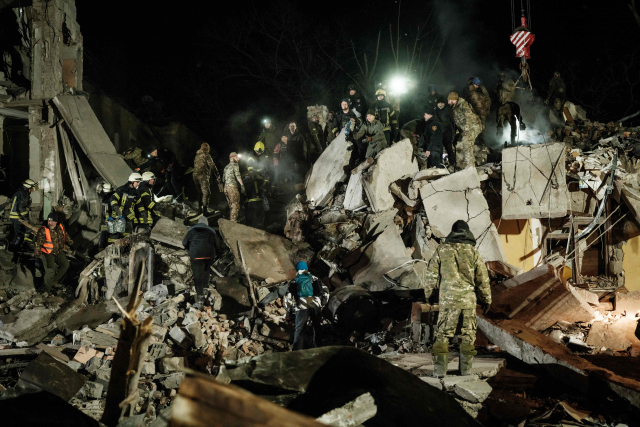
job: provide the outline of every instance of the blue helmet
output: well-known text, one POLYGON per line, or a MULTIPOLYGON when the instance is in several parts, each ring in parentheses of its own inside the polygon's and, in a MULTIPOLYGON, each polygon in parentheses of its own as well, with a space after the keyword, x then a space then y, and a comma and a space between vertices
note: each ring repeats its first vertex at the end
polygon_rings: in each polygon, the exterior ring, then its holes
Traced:
POLYGON ((302 261, 299 261, 296 265, 296 269, 297 271, 304 270, 308 270, 308 266, 307 266, 306 262, 302 261))
POLYGON ((474 77, 472 81, 473 84, 477 85, 481 85, 482 83, 480 78, 478 77, 474 77))

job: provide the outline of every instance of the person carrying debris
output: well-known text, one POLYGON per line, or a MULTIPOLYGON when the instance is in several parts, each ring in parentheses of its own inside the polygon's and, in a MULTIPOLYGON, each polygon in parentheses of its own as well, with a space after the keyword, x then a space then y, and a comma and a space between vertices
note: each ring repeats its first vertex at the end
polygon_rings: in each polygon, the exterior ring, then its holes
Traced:
POLYGON ((48 216, 46 225, 40 227, 36 234, 34 254, 35 257, 40 257, 45 271, 44 278, 44 289, 47 293, 51 292, 52 287, 59 287, 59 283, 69 267, 69 263, 64 253, 64 249, 65 245, 71 246, 73 242, 67 234, 65 229, 60 220, 58 212, 51 212, 48 216))
POLYGON ((355 109, 358 113, 360 117, 364 116, 367 109, 367 104, 365 99, 358 92, 355 84, 350 84, 348 87, 348 101, 352 109, 355 109))
POLYGON ((456 134, 456 126, 452 110, 446 103, 445 99, 442 95, 437 101, 436 115, 437 119, 441 122, 443 131, 443 145, 447 153, 449 161, 449 172, 455 172, 456 158, 455 142, 454 141, 456 134))
POLYGON ((335 138, 350 121, 351 123, 350 132, 353 132, 362 122, 350 108, 349 99, 344 98, 340 103, 341 109, 335 116, 333 120, 332 128, 332 132, 335 138))
POLYGON ((240 194, 238 188, 239 183, 243 195, 246 195, 246 191, 243 183, 238 164, 239 158, 237 152, 231 152, 229 158, 230 159, 229 163, 225 168, 223 172, 224 193, 227 199, 230 210, 230 221, 237 222, 240 206, 240 194))
POLYGON ((210 193, 210 178, 212 171, 214 174, 218 182, 220 182, 220 175, 216 166, 210 154, 210 147, 208 143, 202 143, 200 148, 197 152, 194 161, 193 180, 199 195, 200 209, 200 214, 208 214, 208 208, 210 193))
POLYGON ((275 148, 278 143, 278 139, 277 137, 275 128, 270 119, 263 119, 264 126, 263 130, 257 140, 264 142, 264 148, 265 152, 268 156, 272 156, 275 148))
POLYGON ((439 296, 439 313, 432 352, 434 359, 434 377, 445 377, 447 372, 449 339, 454 336, 458 324, 461 323, 462 341, 460 345, 460 375, 469 375, 476 352, 474 347, 477 326, 476 313, 476 305, 478 300, 485 314, 489 311, 491 303, 491 292, 488 272, 484 262, 475 246, 476 240, 465 221, 459 220, 453 224, 452 230, 443 244, 439 245, 428 266, 425 283, 425 295, 427 302, 437 288, 439 296))
POLYGON ((139 168, 148 161, 144 157, 141 149, 137 147, 130 147, 123 154, 119 154, 120 157, 124 159, 133 161, 135 168, 139 168))
POLYGON ((365 158, 375 158, 380 151, 387 147, 388 143, 384 129, 384 125, 378 120, 376 118, 376 112, 372 107, 367 113, 365 122, 353 136, 355 140, 363 139, 366 144, 366 149, 365 158))
POLYGON ((139 196, 136 202, 136 209, 138 220, 138 231, 152 229, 159 220, 161 216, 154 208, 156 203, 155 200, 155 196, 152 189, 156 178, 152 172, 146 172, 142 174, 142 182, 137 189, 139 196))
POLYGON ((484 129, 484 124, 474 111, 470 104, 464 98, 460 98, 456 92, 451 92, 448 96, 448 103, 452 110, 455 124, 459 132, 457 150, 459 146, 460 156, 456 156, 457 164, 457 169, 464 169, 468 167, 475 167, 474 144, 477 137, 484 129))
POLYGON ((117 188, 110 199, 110 203, 113 213, 119 217, 124 218, 126 222, 126 230, 123 234, 124 237, 132 233, 138 222, 134 208, 138 198, 138 193, 137 189, 142 181, 142 175, 135 172, 129 175, 127 183, 117 188))
POLYGON ((386 140, 388 145, 397 140, 397 134, 398 122, 396 113, 391 104, 386 99, 386 91, 380 89, 376 91, 376 96, 377 100, 373 103, 372 108, 375 114, 375 118, 382 124, 386 140))
POLYGON ((208 225, 208 221, 206 217, 202 215, 198 218, 198 222, 189 229, 182 242, 183 246, 189 253, 197 297, 197 302, 193 306, 197 309, 202 309, 204 305, 205 294, 205 290, 208 286, 211 267, 217 256, 217 252, 222 246, 216 231, 208 225))
POLYGON ((102 249, 119 239, 119 233, 109 233, 107 223, 108 220, 112 220, 118 216, 115 212, 110 202, 113 195, 113 189, 110 183, 103 183, 98 194, 101 194, 102 201, 100 234, 99 243, 99 248, 102 249))
POLYGON ((22 187, 14 194, 11 200, 9 217, 13 225, 14 233, 13 239, 11 245, 17 251, 19 250, 24 240, 25 240, 26 228, 20 221, 29 221, 28 215, 31 202, 31 193, 39 189, 38 184, 29 178, 22 183, 22 187))
POLYGON ((419 147, 424 150, 424 154, 427 158, 427 167, 443 168, 442 159, 444 150, 443 139, 443 129, 442 124, 435 115, 436 113, 434 107, 428 107, 428 108, 424 115, 425 126, 425 130, 419 141, 419 147))
POLYGON ((319 121, 319 114, 314 114, 308 124, 310 137, 308 142, 310 142, 308 151, 310 163, 314 163, 317 159, 322 153, 326 147, 326 143, 324 133, 322 126, 319 121))
POLYGON ((265 191, 265 185, 268 185, 259 172, 250 166, 243 180, 246 190, 245 213, 245 222, 248 226, 259 229, 263 229, 264 225, 265 209, 263 199, 265 191))

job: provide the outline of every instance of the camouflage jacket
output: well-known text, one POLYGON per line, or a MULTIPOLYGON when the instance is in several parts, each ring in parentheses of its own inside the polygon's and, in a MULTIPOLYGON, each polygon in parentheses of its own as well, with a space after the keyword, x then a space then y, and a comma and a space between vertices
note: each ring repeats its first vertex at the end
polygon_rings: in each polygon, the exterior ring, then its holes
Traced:
POLYGON ((233 186, 238 187, 239 184, 238 179, 241 179, 241 176, 238 162, 230 162, 225 168, 223 172, 223 182, 225 186, 233 186))
MULTIPOLYGON (((53 245, 52 254, 56 255, 63 251, 65 245, 71 245, 74 244, 68 234, 63 231, 63 227, 59 224, 52 230, 50 230, 51 240, 53 245)), ((46 232, 45 230, 46 226, 42 226, 36 233, 34 251, 34 255, 39 257, 42 252, 41 249, 46 240, 46 232)))
POLYGON ((125 160, 132 160, 134 163, 136 167, 139 167, 148 161, 144 157, 142 151, 140 148, 136 148, 131 151, 121 155, 125 160))
MULTIPOLYGON (((321 124, 311 121, 308 122, 309 132, 313 143, 315 142, 316 147, 320 147, 320 152, 326 147, 326 143, 324 131, 321 124)), ((312 151, 314 150, 309 150, 312 151)))
POLYGON ((483 125, 482 121, 474 111, 471 105, 463 98, 459 98, 455 106, 453 106, 453 111, 455 123, 457 128, 462 132, 467 131, 475 126, 482 127, 483 125))
POLYGON ((473 86, 470 86, 470 89, 468 103, 472 106, 474 111, 480 118, 484 122, 488 116, 490 111, 491 101, 490 97, 484 85, 477 89, 473 89, 473 86))
POLYGON ((221 178, 212 158, 209 153, 201 149, 199 149, 196 154, 194 161, 194 168, 193 175, 210 175, 212 171, 217 179, 221 178))
POLYGON ((445 243, 439 246, 431 259, 427 270, 425 288, 425 295, 428 301, 434 289, 439 288, 439 305, 441 309, 451 308, 460 309, 476 309, 477 299, 482 303, 491 304, 491 295, 490 282, 487 269, 482 258, 473 245, 466 243, 445 243))

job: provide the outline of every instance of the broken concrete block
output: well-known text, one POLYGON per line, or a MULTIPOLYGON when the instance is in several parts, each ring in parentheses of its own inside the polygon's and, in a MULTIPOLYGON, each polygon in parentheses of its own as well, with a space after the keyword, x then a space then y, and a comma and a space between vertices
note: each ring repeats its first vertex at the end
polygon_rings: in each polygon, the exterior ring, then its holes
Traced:
POLYGON ((352 170, 347 187, 343 205, 346 210, 354 210, 363 206, 366 205, 363 195, 363 191, 362 176, 364 171, 373 163, 373 159, 369 159, 364 162, 353 170, 352 170))
POLYGON ((166 357, 159 360, 159 366, 162 373, 168 374, 176 372, 180 369, 184 368, 184 357, 176 357, 166 358, 166 357))
POLYGON ((82 364, 76 361, 72 360, 71 359, 68 363, 67 361, 67 366, 68 366, 72 369, 77 372, 82 366, 82 364))
POLYGON ((182 242, 188 231, 188 227, 183 224, 183 223, 169 219, 165 217, 161 217, 152 230, 150 236, 152 239, 165 244, 183 249, 182 242))
POLYGON ((421 376, 420 379, 430 385, 440 390, 443 390, 443 385, 440 379, 438 378, 425 376, 421 376))
POLYGON ((484 381, 471 381, 469 382, 463 382, 456 384, 454 388, 454 392, 461 398, 467 401, 474 403, 482 403, 488 397, 492 390, 491 386, 484 381))
POLYGON ((271 277, 275 283, 294 279, 296 274, 294 263, 303 260, 310 263, 313 253, 306 244, 296 244, 289 240, 263 231, 221 218, 218 222, 220 232, 225 242, 233 253, 236 265, 242 267, 238 252, 238 241, 241 242, 244 260, 252 278, 263 280, 271 277))
POLYGON ((152 344, 149 348, 148 353, 148 357, 150 361, 151 361, 162 358, 166 355, 168 350, 168 346, 162 342, 152 344))
POLYGON ((445 237, 450 233, 453 223, 458 220, 463 220, 467 222, 477 242, 476 247, 485 262, 497 260, 506 262, 506 260, 495 225, 492 223, 487 202, 480 187, 480 182, 475 168, 468 168, 461 171, 423 185, 420 189, 420 193, 431 229, 435 237, 440 238, 445 237))
POLYGON ((25 309, 19 312, 14 323, 7 324, 0 328, 0 338, 16 342, 26 341, 28 345, 34 345, 43 339, 53 327, 51 325, 51 320, 53 316, 53 310, 43 307, 36 307, 29 309, 25 309))
POLYGON ((218 311, 221 309, 222 303, 222 297, 218 291, 213 288, 209 288, 208 290, 209 294, 208 297, 208 301, 211 306, 212 311, 218 311))
POLYGON ((425 169, 420 171, 413 175, 412 180, 413 182, 417 182, 431 180, 443 176, 450 175, 449 171, 445 168, 431 168, 425 169))
POLYGON ((381 151, 376 158, 376 163, 363 175, 362 180, 364 188, 371 206, 375 212, 379 212, 392 208, 395 200, 390 191, 389 188, 392 183, 405 178, 410 178, 420 170, 413 154, 413 147, 409 139, 405 139, 381 151))
POLYGON ((349 163, 351 152, 352 143, 346 140, 345 135, 345 128, 340 133, 323 152, 313 165, 306 185, 306 192, 307 200, 317 207, 324 207, 331 198, 338 183, 343 182, 347 177, 345 170, 349 163))
POLYGON ((155 363, 151 362, 144 362, 141 370, 141 374, 146 375, 155 375, 156 373, 155 363))
POLYGON ((86 398, 93 399, 101 399, 103 390, 103 385, 99 383, 88 381, 83 388, 82 393, 86 398))
POLYGON ((599 304, 599 295, 587 289, 585 289, 574 287, 575 291, 581 296, 591 305, 597 307, 599 304))
POLYGON ((336 427, 347 427, 361 425, 366 421, 374 417, 377 413, 377 408, 375 400, 371 394, 368 392, 349 402, 341 407, 334 409, 316 419, 319 423, 336 427))
POLYGON ((205 335, 202 331, 201 326, 199 322, 195 322, 187 326, 187 330, 191 336, 193 340, 195 348, 198 349, 202 348, 207 342, 205 335))
POLYGON ((376 235, 383 232, 388 227, 396 227, 394 220, 395 217, 398 213, 398 209, 393 208, 388 210, 377 213, 367 215, 363 224, 361 233, 363 238, 368 240, 367 236, 376 235))
POLYGON ((504 277, 508 278, 512 278, 519 275, 523 274, 523 269, 512 265, 502 261, 489 261, 485 263, 488 269, 488 270, 504 277))
POLYGON ((11 280, 9 288, 10 289, 16 292, 23 293, 31 292, 35 292, 33 273, 29 269, 22 265, 18 265, 15 274, 11 280))
POLYGON ((178 389, 185 376, 185 373, 181 372, 182 373, 174 373, 169 375, 165 377, 160 380, 160 384, 167 389, 178 389))
POLYGON ((631 315, 639 311, 640 311, 640 291, 624 292, 618 292, 615 294, 614 305, 614 310, 621 313, 626 312, 627 315, 631 315))
POLYGON ((177 322, 178 318, 178 311, 172 308, 161 313, 159 317, 158 318, 159 321, 161 326, 165 327, 169 327, 173 325, 177 322))
POLYGON ((442 379, 442 382, 445 390, 449 391, 453 389, 457 385, 466 382, 479 381, 479 377, 476 375, 467 375, 463 376, 448 376, 442 379))
POLYGON ((541 144, 529 145, 507 148, 502 151, 502 219, 555 218, 567 216, 569 193, 566 181, 565 156, 565 146, 562 142, 554 144, 541 144))
POLYGON ((605 348, 616 351, 625 351, 632 346, 640 346, 640 341, 636 335, 636 330, 638 326, 638 319, 633 317, 623 317, 611 323, 599 321, 593 322, 586 341, 586 344, 596 347, 598 349, 605 348))
POLYGON ((170 330, 169 335, 170 337, 176 344, 185 349, 189 348, 192 343, 191 339, 183 329, 177 326, 175 326, 170 330))
POLYGON ((471 417, 476 418, 477 418, 479 412, 482 407, 482 403, 474 403, 470 402, 460 399, 455 399, 460 405, 471 417))
POLYGON ((557 278, 553 267, 547 264, 544 264, 527 272, 502 282, 502 285, 507 288, 513 288, 526 283, 534 282, 540 285, 542 285, 551 281, 555 281, 557 278))
POLYGON ((71 368, 65 364, 58 361, 42 351, 35 360, 31 361, 21 375, 14 389, 20 393, 34 393, 43 390, 53 394, 67 401, 74 397, 87 381, 85 376, 76 372, 71 368))
POLYGON ((349 270, 352 277, 354 285, 361 286, 371 291, 381 291, 391 289, 418 289, 424 286, 422 277, 427 266, 423 263, 410 263, 392 272, 389 271, 403 264, 411 261, 411 250, 405 247, 399 231, 395 227, 388 227, 369 244, 361 247, 347 255, 343 261, 343 266, 349 270), (385 273, 392 282, 385 280, 385 273))

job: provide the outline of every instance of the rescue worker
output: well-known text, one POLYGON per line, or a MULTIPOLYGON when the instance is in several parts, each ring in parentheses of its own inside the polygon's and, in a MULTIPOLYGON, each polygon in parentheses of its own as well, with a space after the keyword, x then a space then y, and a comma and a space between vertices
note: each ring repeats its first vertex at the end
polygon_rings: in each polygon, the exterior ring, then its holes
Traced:
POLYGON ((245 212, 245 224, 253 228, 262 229, 264 228, 264 218, 265 214, 263 198, 265 191, 265 181, 259 172, 252 167, 249 167, 248 170, 243 179, 246 191, 245 212))
POLYGON ((189 252, 190 262, 194 280, 194 284, 197 296, 197 302, 192 306, 197 309, 203 309, 205 300, 205 291, 209 284, 210 269, 217 256, 217 252, 222 248, 222 244, 215 230, 208 225, 208 221, 206 217, 201 215, 196 224, 190 227, 182 242, 183 247, 189 252))
POLYGON ((398 122, 396 114, 390 103, 386 101, 386 91, 380 89, 376 91, 376 101, 373 103, 372 108, 374 110, 376 119, 380 121, 383 126, 385 137, 388 145, 397 140, 397 132, 398 122))
POLYGON ((448 103, 452 110, 456 127, 459 133, 457 139, 456 152, 457 169, 464 169, 468 167, 475 167, 474 144, 477 137, 484 129, 484 124, 474 111, 472 107, 464 98, 460 98, 456 92, 451 92, 448 96, 448 103))
MULTIPOLYGON (((353 136, 355 140, 360 140, 362 137, 366 145, 365 158, 375 158, 379 152, 388 146, 387 140, 383 125, 380 121, 376 119, 376 111, 372 108, 367 113, 365 122, 353 136)), ((363 160, 362 158, 358 160, 363 160)))
POLYGON ((326 124, 324 130, 324 136, 326 143, 325 149, 328 146, 335 137, 334 133, 332 131, 332 126, 334 118, 336 114, 335 112, 331 111, 328 114, 326 124))
POLYGON ((314 114, 308 124, 310 137, 309 140, 309 151, 308 151, 310 163, 314 163, 317 159, 322 153, 326 147, 326 142, 324 132, 322 126, 319 122, 319 114, 314 114))
POLYGON ((454 336, 458 324, 461 323, 460 365, 460 375, 470 375, 475 353, 475 345, 477 324, 476 315, 476 304, 479 302, 485 314, 489 311, 491 303, 491 293, 489 276, 484 261, 475 247, 476 241, 466 222, 458 219, 453 225, 452 230, 443 243, 439 245, 429 263, 425 280, 425 296, 428 302, 437 289, 439 311, 434 343, 432 349, 434 361, 433 377, 445 377, 447 372, 449 349, 448 351, 449 339, 454 336))
POLYGON ((200 206, 200 214, 209 214, 208 207, 211 189, 210 188, 210 181, 211 173, 213 172, 218 182, 220 182, 220 175, 216 166, 210 154, 210 147, 208 143, 202 143, 200 148, 197 152, 194 161, 193 180, 195 184, 198 194, 200 206))
POLYGON ((509 123, 511 131, 510 134, 510 142, 512 145, 516 143, 517 131, 517 122, 520 122, 520 130, 524 130, 527 129, 520 113, 520 108, 518 104, 514 102, 503 102, 497 112, 496 118, 497 126, 497 135, 501 137, 505 123, 509 123))
POLYGON ((259 141, 254 146, 253 153, 249 154, 247 157, 246 163, 247 169, 252 168, 258 172, 264 179, 267 187, 270 187, 273 173, 273 168, 269 156, 265 151, 265 146, 263 142, 259 141))
POLYGON ((348 99, 351 109, 355 109, 358 113, 358 117, 363 118, 367 110, 367 103, 365 99, 358 92, 355 84, 348 85, 348 90, 349 94, 348 99))
POLYGON ((565 101, 566 103, 566 85, 563 80, 559 72, 557 70, 549 83, 548 98, 545 100, 545 104, 549 104, 550 100, 553 100, 554 107, 556 116, 561 119, 562 124, 564 122, 563 115, 562 117, 565 101))
POLYGON ((134 167, 133 169, 137 169, 145 163, 146 163, 147 159, 145 159, 141 149, 137 147, 130 147, 123 154, 119 154, 120 157, 124 159, 133 161, 134 167))
POLYGON ((313 333, 312 347, 317 347, 322 342, 321 327, 321 310, 324 302, 326 303, 328 293, 328 289, 324 287, 318 278, 314 276, 309 272, 306 262, 301 261, 296 264, 296 278, 290 283, 290 293, 285 298, 286 308, 292 308, 295 312, 295 327, 292 351, 301 350, 304 348, 304 339, 309 317, 311 318, 314 335, 313 333))
POLYGON ((419 146, 424 152, 425 157, 427 157, 427 167, 443 168, 442 159, 444 150, 443 141, 443 133, 442 124, 435 115, 436 113, 434 108, 429 107, 424 114, 425 128, 424 132, 419 142, 419 146))
POLYGON ((142 175, 136 172, 129 175, 127 183, 117 188, 111 197, 110 202, 111 207, 114 214, 125 219, 126 223, 126 229, 122 236, 126 236, 133 233, 135 227, 137 227, 138 221, 134 208, 138 198, 138 193, 137 189, 142 181, 142 175))
POLYGON ((165 170, 165 181, 163 186, 159 193, 159 194, 166 190, 167 194, 173 195, 177 200, 183 193, 182 185, 180 181, 185 169, 183 165, 181 165, 175 154, 170 150, 166 148, 163 148, 162 160, 165 170))
POLYGON ((99 244, 99 248, 103 249, 120 238, 119 233, 109 233, 107 223, 108 219, 110 221, 119 215, 114 213, 114 210, 110 202, 113 195, 113 189, 110 183, 104 183, 101 187, 99 194, 101 194, 101 220, 99 244))
POLYGON ((430 107, 434 109, 437 107, 437 102, 441 95, 437 92, 436 87, 435 85, 430 85, 429 88, 429 93, 427 99, 427 105, 428 109, 430 107))
POLYGON ((443 131, 443 145, 447 153, 449 164, 449 168, 450 172, 455 172, 456 158, 455 142, 456 130, 456 125, 451 108, 447 105, 443 96, 441 96, 437 101, 436 115, 437 119, 441 122, 443 131))
POLYGON ((485 127, 486 129, 486 121, 490 112, 491 100, 488 92, 477 76, 472 81, 472 85, 469 86, 469 94, 467 100, 472 107, 474 111, 483 123, 484 127, 482 131, 478 136, 475 143, 480 146, 486 146, 484 132, 485 127))
POLYGON ((262 132, 258 138, 258 140, 264 142, 264 148, 265 152, 268 156, 272 156, 275 148, 279 141, 277 136, 275 128, 270 119, 263 119, 264 127, 262 132))
POLYGON ((40 258, 45 271, 44 278, 44 288, 45 292, 50 293, 53 287, 59 287, 59 283, 62 278, 68 269, 69 263, 64 253, 64 249, 65 245, 71 246, 73 243, 60 220, 58 212, 51 212, 48 216, 46 225, 40 227, 36 234, 35 241, 34 256, 40 258))
MULTIPOLYGON (((29 178, 22 183, 22 187, 18 189, 11 199, 10 209, 10 213, 9 217, 13 225, 14 233, 13 239, 11 245, 16 251, 19 250, 24 240, 25 240, 26 228, 20 221, 21 220, 29 222, 29 208, 31 204, 31 193, 39 189, 38 184, 29 178)), ((30 240, 28 237, 26 240, 30 240)))
POLYGON ((240 185, 241 193, 245 195, 246 191, 243 183, 238 164, 239 158, 237 152, 231 152, 229 158, 229 164, 224 168, 223 175, 224 191, 230 210, 230 221, 237 222, 240 206, 240 194, 238 190, 238 184, 240 185))
POLYGON ((152 147, 149 149, 149 153, 145 162, 137 167, 135 170, 141 172, 145 172, 150 171, 156 167, 156 165, 162 160, 158 156, 158 150, 156 147, 152 147))
POLYGON ((139 195, 137 200, 135 209, 137 214, 138 222, 137 230, 142 231, 152 229, 159 220, 161 216, 154 208, 156 203, 155 200, 155 196, 152 189, 156 178, 152 172, 146 172, 142 174, 142 183, 139 185, 137 190, 139 195))
POLYGON ((295 170, 294 178, 299 179, 301 175, 305 177, 308 167, 309 152, 307 142, 304 137, 299 131, 295 122, 291 122, 284 131, 284 133, 287 137, 287 148, 289 153, 294 161, 294 172, 295 170))
POLYGON ((343 99, 340 105, 341 109, 336 115, 333 120, 332 128, 332 132, 335 138, 349 122, 351 122, 350 129, 350 133, 355 131, 355 128, 359 126, 363 122, 355 114, 354 112, 350 110, 349 103, 349 99, 343 99))

